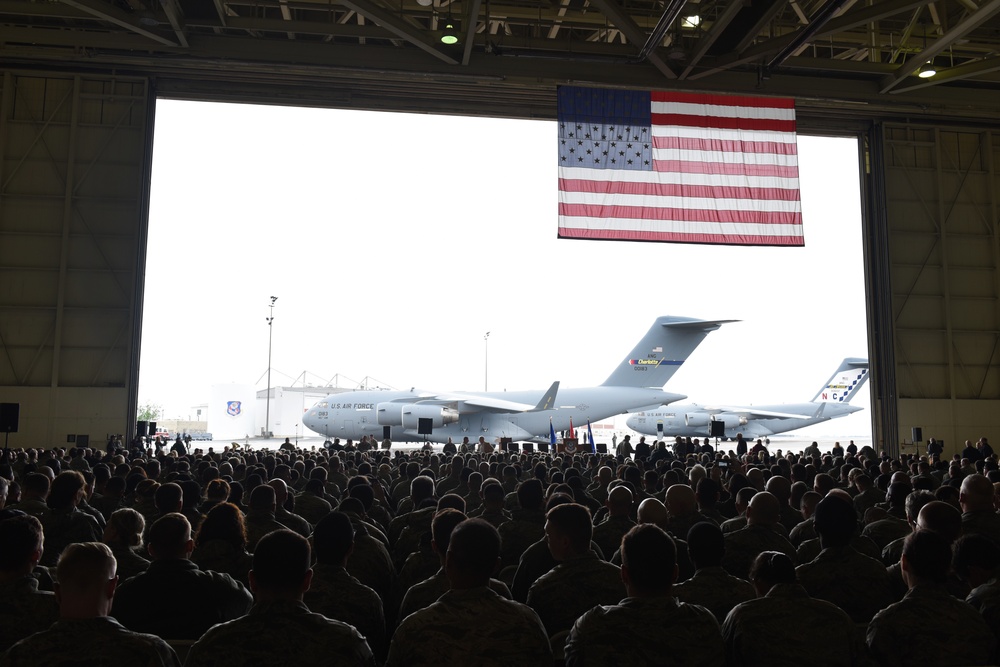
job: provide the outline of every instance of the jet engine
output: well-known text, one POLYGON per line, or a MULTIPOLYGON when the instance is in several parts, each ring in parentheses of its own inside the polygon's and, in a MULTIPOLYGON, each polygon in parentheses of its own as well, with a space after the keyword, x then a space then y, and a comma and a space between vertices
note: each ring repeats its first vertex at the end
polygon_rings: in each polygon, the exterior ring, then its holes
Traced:
POLYGON ((725 424, 726 429, 736 428, 747 425, 748 421, 746 416, 731 413, 714 415, 703 412, 697 413, 685 413, 685 424, 689 427, 699 427, 704 426, 708 427, 712 421, 718 421, 725 424))
POLYGON ((727 430, 734 429, 747 425, 749 419, 745 416, 736 414, 727 414, 723 415, 716 416, 716 421, 721 421, 724 423, 727 430))
POLYGON ((457 410, 439 405, 405 404, 390 402, 377 404, 377 423, 382 426, 402 426, 407 429, 418 429, 420 419, 430 419, 432 427, 439 428, 447 424, 457 422, 460 418, 457 410))
POLYGON ((703 412, 698 412, 694 413, 685 413, 685 425, 691 427, 708 426, 711 416, 710 414, 703 412))

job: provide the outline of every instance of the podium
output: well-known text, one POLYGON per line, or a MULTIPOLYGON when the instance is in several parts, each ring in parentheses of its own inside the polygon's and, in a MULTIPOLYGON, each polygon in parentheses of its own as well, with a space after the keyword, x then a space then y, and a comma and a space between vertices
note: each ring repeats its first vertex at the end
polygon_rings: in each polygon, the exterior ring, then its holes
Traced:
POLYGON ((580 447, 578 438, 565 438, 557 443, 556 448, 557 453, 562 453, 573 454, 582 453, 582 448, 580 447))

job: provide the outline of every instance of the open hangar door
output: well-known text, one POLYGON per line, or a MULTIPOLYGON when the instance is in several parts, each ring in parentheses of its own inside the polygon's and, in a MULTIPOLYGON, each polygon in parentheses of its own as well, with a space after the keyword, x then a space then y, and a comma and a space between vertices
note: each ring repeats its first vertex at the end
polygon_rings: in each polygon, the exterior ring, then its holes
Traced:
POLYGON ((18 433, 11 436, 11 446, 49 446, 72 443, 86 435, 92 445, 101 445, 108 434, 127 434, 135 408, 147 206, 152 134, 152 95, 147 79, 90 73, 80 74, 7 70, 0 80, 0 367, 0 403, 19 403, 18 433))

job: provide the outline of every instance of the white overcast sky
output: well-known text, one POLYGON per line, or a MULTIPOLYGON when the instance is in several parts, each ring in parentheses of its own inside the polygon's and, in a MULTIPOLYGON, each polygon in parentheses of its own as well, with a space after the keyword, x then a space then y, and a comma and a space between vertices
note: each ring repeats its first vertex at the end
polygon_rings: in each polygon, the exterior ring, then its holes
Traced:
MULTIPOLYGON (((290 384, 305 371, 312 385, 340 376, 340 387, 368 377, 385 386, 451 391, 484 389, 487 330, 489 390, 544 389, 556 379, 565 387, 599 385, 660 314, 739 320, 710 335, 666 386, 696 402, 755 404, 809 401, 844 356, 867 356, 857 140, 798 136, 805 242, 803 249, 557 240, 557 136, 555 122, 163 101, 157 103, 139 391, 139 401, 163 405, 166 418, 189 418, 196 404, 207 402, 213 383, 266 384, 269 296, 275 296, 271 384, 290 384)), ((871 436, 869 410, 816 427, 804 433, 871 436)), ((855 402, 868 407, 867 386, 855 402)))

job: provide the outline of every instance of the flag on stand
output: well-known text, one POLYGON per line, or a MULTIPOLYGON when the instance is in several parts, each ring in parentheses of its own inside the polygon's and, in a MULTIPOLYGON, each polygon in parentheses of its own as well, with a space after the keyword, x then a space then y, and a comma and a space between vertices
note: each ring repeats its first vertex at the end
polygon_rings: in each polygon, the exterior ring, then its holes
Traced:
POLYGON ((712 244, 804 246, 798 174, 794 101, 790 99, 717 95, 679 92, 647 92, 562 86, 558 91, 559 172, 559 238, 677 242, 712 244))
POLYGON ((594 443, 594 440, 592 432, 590 420, 588 418, 587 425, 587 431, 588 441, 592 453, 596 453, 596 447, 594 443))
POLYGON ((550 445, 554 448, 557 440, 552 421, 552 419, 550 416, 550 445))
POLYGON ((571 438, 575 438, 575 434, 572 419, 572 417, 570 417, 569 426, 568 437, 571 438))

